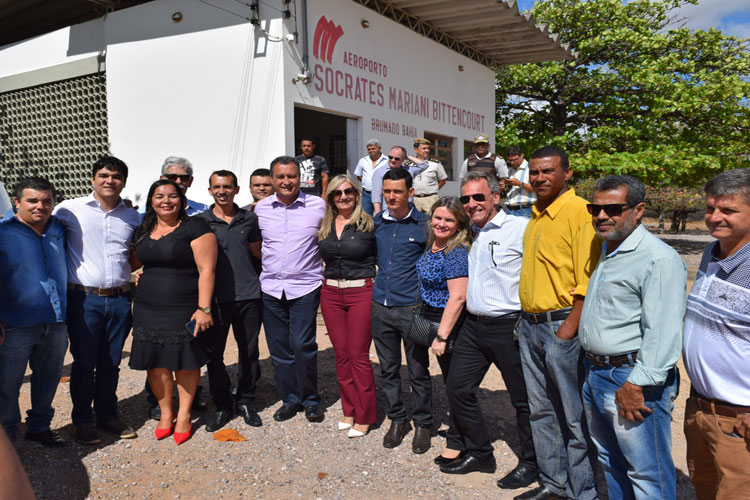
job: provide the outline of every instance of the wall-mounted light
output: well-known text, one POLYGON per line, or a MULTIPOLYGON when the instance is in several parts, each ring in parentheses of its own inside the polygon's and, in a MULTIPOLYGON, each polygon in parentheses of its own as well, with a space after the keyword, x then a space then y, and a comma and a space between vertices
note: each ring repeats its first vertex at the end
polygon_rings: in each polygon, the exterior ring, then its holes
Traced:
POLYGON ((368 20, 364 19, 361 20, 361 25, 363 29, 368 29, 370 26, 370 24, 368 20))
POLYGON ((305 72, 303 73, 297 74, 295 78, 292 79, 292 83, 295 84, 299 82, 305 85, 310 85, 312 81, 312 75, 309 73, 305 72))
POLYGON ((458 71, 461 72, 465 71, 464 70, 464 66, 463 65, 459 65, 458 67, 458 71))
POLYGON ((178 23, 183 19, 183 14, 180 12, 174 12, 171 18, 173 22, 178 23))

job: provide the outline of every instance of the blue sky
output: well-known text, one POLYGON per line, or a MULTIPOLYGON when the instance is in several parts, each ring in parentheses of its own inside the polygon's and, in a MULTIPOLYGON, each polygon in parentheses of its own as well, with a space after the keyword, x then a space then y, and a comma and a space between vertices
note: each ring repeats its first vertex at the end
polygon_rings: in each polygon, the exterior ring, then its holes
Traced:
MULTIPOLYGON (((738 36, 744 38, 750 38, 750 0, 701 0, 698 5, 690 5, 682 8, 679 13, 684 19, 685 26, 694 29, 705 29, 716 27, 726 34, 738 36)), ((517 0, 519 10, 527 10, 531 8, 536 0, 517 0)))

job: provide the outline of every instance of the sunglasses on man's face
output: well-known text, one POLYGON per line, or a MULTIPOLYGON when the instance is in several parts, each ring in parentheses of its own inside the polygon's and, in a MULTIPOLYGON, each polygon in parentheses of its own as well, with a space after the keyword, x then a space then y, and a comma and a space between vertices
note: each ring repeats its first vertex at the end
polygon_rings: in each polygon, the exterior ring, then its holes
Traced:
POLYGON ((392 160, 396 160, 396 161, 404 159, 401 157, 389 155, 388 158, 388 159, 392 160))
POLYGON ((354 195, 355 191, 355 189, 350 187, 343 190, 337 190, 332 193, 334 197, 334 198, 338 198, 345 194, 348 196, 350 196, 354 195))
POLYGON ((626 208, 633 207, 628 204, 607 204, 603 205, 590 203, 586 205, 588 213, 592 215, 598 215, 603 209, 607 216, 612 217, 621 215, 626 208))
POLYGON ((471 195, 463 195, 459 197, 460 202, 463 204, 467 204, 472 199, 475 201, 480 202, 484 202, 486 199, 486 195, 483 193, 475 193, 471 195))
POLYGON ((166 174, 165 177, 169 180, 175 182, 179 179, 181 182, 185 183, 189 181, 191 177, 191 175, 187 174, 166 174))

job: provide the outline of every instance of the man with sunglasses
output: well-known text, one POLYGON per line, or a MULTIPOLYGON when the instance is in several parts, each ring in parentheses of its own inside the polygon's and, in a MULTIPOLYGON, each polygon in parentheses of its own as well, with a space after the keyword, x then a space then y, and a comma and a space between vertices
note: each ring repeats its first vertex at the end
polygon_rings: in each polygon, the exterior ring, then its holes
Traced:
POLYGON ((675 250, 647 231, 640 222, 645 210, 645 186, 633 177, 612 175, 599 180, 595 185, 592 203, 587 205, 596 234, 604 241, 600 260, 590 280, 579 326, 579 339, 585 354, 586 376, 582 391, 588 426, 604 471, 610 498, 676 499, 676 477, 671 451, 671 422, 673 402, 678 393, 679 377, 676 364, 680 356, 682 325, 685 312, 687 271, 684 261, 675 250))
MULTIPOLYGON (((398 168, 405 168, 410 174, 412 178, 424 170, 429 166, 429 161, 423 161, 413 156, 407 156, 406 149, 401 146, 395 146, 389 151, 387 164, 379 167, 373 172, 372 183, 372 193, 373 213, 376 214, 380 212, 385 208, 385 204, 383 194, 383 176, 389 169, 398 168)), ((411 194, 408 199, 409 204, 414 204, 414 199, 411 194)))
POLYGON ((469 255, 469 272, 466 308, 468 313, 457 339, 446 384, 451 416, 463 447, 458 457, 442 456, 435 459, 443 473, 462 474, 475 471, 494 472, 496 467, 490 433, 482 414, 477 395, 480 384, 491 365, 495 365, 501 372, 512 403, 515 409, 520 441, 519 464, 496 484, 502 489, 515 489, 528 486, 538 475, 529 416, 529 408, 518 344, 514 335, 514 328, 519 318, 521 308, 518 293, 522 256, 522 239, 528 220, 497 209, 500 201, 500 185, 494 173, 483 171, 469 171, 462 181, 460 200, 476 231, 469 255))
POLYGON ((531 157, 529 177, 537 197, 532 216, 523 237, 523 257, 519 290, 522 313, 518 328, 518 337, 529 403, 532 433, 542 486, 515 498, 521 499, 548 500, 567 497, 579 500, 597 499, 594 476, 595 457, 589 451, 592 447, 585 420, 580 390, 583 380, 583 368, 577 332, 579 319, 589 280, 601 252, 601 241, 596 237, 586 206, 587 202, 567 186, 572 173, 566 152, 555 146, 546 146, 535 151, 531 157))

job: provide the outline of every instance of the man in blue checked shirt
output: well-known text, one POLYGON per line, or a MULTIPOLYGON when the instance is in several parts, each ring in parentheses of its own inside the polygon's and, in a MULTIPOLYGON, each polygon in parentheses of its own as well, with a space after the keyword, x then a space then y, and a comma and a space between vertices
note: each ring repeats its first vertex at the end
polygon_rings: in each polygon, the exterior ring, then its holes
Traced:
POLYGON ((38 177, 30 177, 22 180, 17 187, 14 200, 17 211, 8 210, 0 222, 0 303, 0 321, 5 331, 4 340, 0 345, 0 419, 11 440, 15 442, 21 417, 18 401, 19 393, 27 366, 31 365, 31 409, 27 411, 25 439, 51 447, 65 446, 65 440, 56 432, 49 429, 54 413, 52 404, 62 371, 64 357, 68 346, 66 320, 67 274, 64 227, 51 216, 54 203, 54 188, 48 180, 38 177))
POLYGON ((585 354, 587 372, 583 388, 584 406, 591 436, 597 448, 599 460, 604 469, 610 498, 629 499, 676 499, 676 477, 671 451, 671 414, 680 381, 676 364, 680 356, 682 324, 685 313, 687 269, 677 252, 647 231, 640 222, 645 210, 645 189, 642 183, 629 176, 609 176, 599 180, 595 186, 593 202, 587 205, 596 233, 604 241, 600 260, 590 279, 579 327, 580 342, 585 354))

